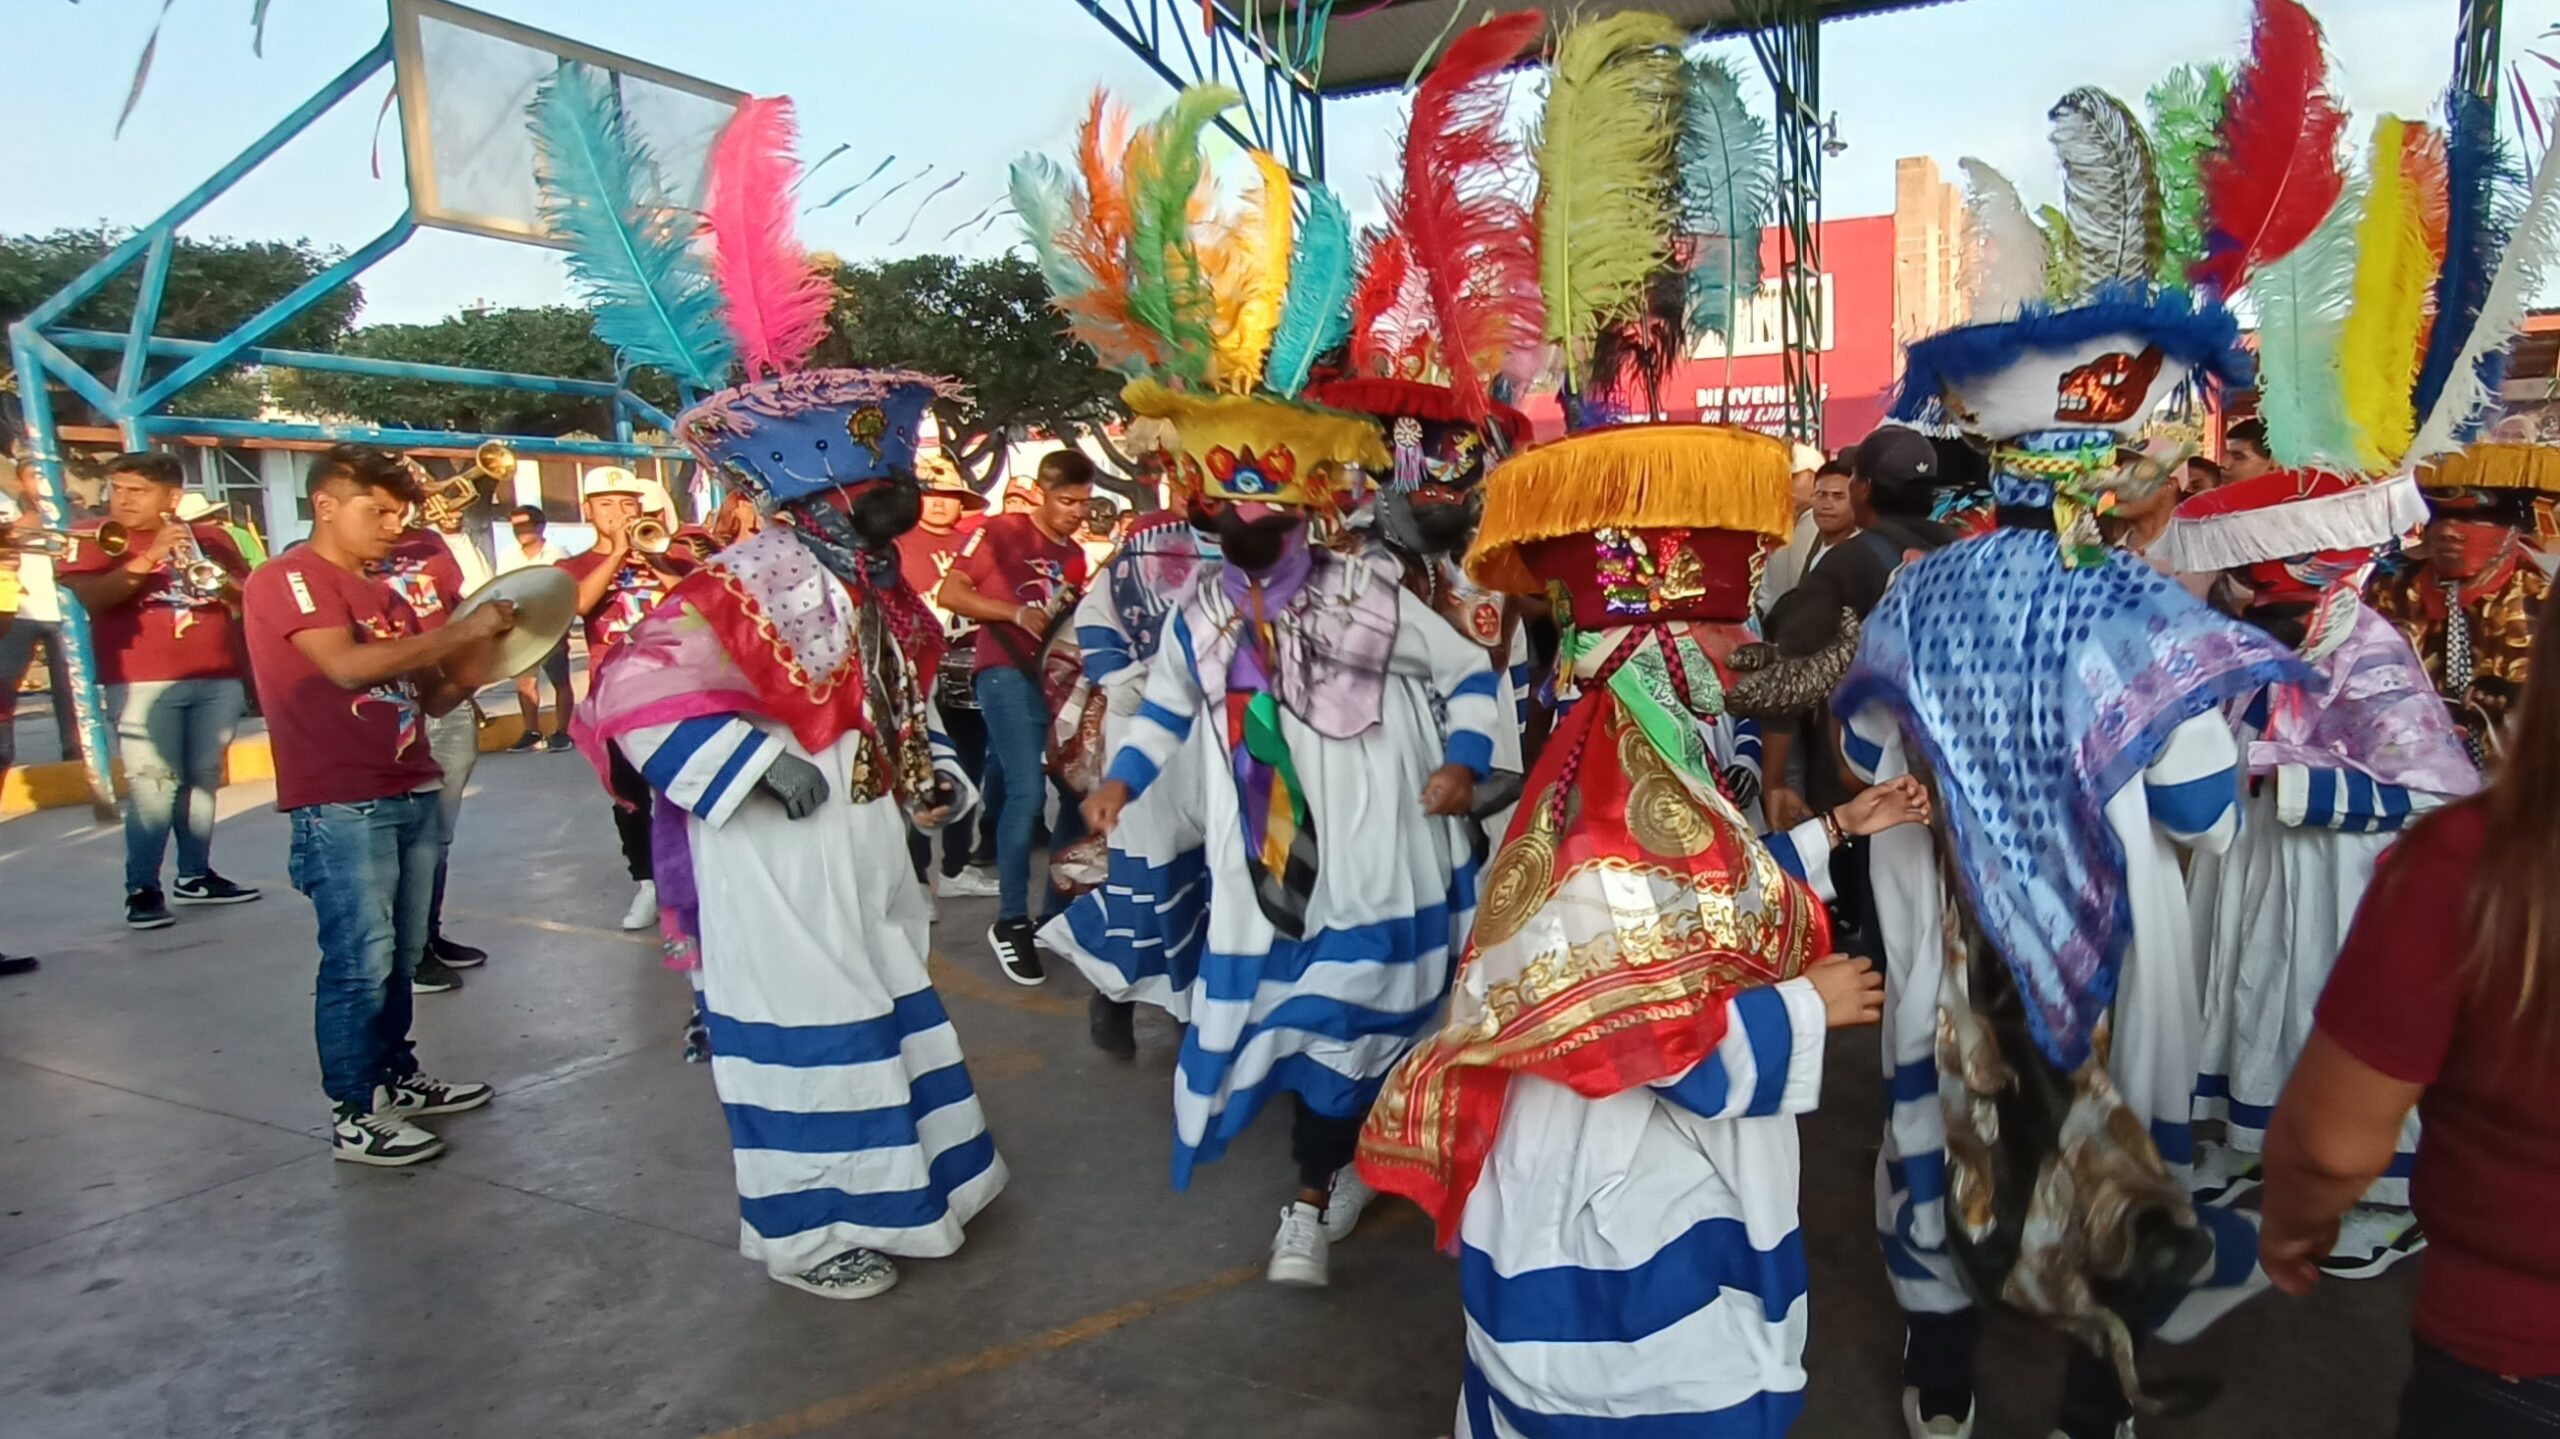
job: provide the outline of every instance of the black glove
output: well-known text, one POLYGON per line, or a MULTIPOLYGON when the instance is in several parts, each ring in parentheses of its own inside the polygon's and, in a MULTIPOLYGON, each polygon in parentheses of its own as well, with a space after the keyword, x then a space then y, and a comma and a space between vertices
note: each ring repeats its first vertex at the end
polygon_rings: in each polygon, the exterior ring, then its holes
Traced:
POLYGON ((1761 797, 1760 777, 1757 771, 1750 766, 1737 762, 1724 770, 1721 776, 1727 796, 1736 807, 1748 808, 1761 797))
POLYGON ((807 817, 818 809, 829 797, 829 785, 822 771, 812 763, 787 753, 776 757, 759 781, 760 786, 780 800, 788 818, 795 820, 807 817))

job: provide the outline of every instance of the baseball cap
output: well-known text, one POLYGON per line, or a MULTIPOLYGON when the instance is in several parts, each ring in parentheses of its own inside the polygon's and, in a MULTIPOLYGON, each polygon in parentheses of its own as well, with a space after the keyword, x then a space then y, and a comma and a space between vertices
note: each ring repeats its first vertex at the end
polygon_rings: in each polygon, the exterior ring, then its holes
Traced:
POLYGON ((582 501, 602 495, 623 494, 646 497, 653 486, 625 467, 608 465, 595 467, 584 472, 580 482, 580 497, 582 501))
POLYGON ((1792 442, 1790 448, 1790 470, 1797 473, 1819 471, 1826 461, 1826 456, 1819 448, 1802 442, 1792 442))
POLYGON ((1909 428, 1888 425, 1879 428, 1853 449, 1851 460, 1854 476, 1880 487, 1923 489, 1935 486, 1939 476, 1939 459, 1936 447, 1928 438, 1909 428))

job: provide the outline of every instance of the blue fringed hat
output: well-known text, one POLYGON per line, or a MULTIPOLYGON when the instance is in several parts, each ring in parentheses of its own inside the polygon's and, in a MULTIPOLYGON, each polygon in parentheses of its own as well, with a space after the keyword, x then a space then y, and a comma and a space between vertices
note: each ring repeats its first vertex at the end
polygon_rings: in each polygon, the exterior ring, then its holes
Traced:
POLYGON ((922 420, 935 400, 962 398, 966 391, 953 380, 906 370, 808 370, 723 391, 686 410, 677 421, 677 437, 705 463, 769 507, 883 479, 915 477, 922 420))
POLYGON ((1908 421, 1939 413, 1966 431, 1997 441, 2047 431, 2106 431, 2128 439, 2140 431, 2164 399, 2182 383, 2206 382, 2245 387, 2254 376, 2254 361, 2240 345, 2237 319, 2218 303, 2197 303, 2187 293, 2127 284, 2103 288, 2083 304, 2029 307, 2010 319, 1954 328, 1911 344, 1906 350, 1906 374, 1893 417, 1908 421))

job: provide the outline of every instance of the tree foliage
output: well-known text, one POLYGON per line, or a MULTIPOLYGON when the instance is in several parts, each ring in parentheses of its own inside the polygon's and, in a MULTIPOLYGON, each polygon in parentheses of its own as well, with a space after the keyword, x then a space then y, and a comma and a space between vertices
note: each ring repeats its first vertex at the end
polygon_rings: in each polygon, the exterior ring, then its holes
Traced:
POLYGON ((1067 440, 1091 435, 1123 416, 1117 397, 1121 381, 1098 366, 1091 351, 1070 337, 1063 321, 1049 306, 1047 289, 1034 263, 1015 255, 970 262, 943 254, 838 269, 834 332, 815 356, 814 363, 903 367, 959 377, 970 390, 970 401, 935 407, 946 450, 973 483, 986 484, 1006 445, 1039 432, 1067 440))
MULTIPOLYGON (((573 431, 611 433, 611 412, 606 402, 582 397, 314 371, 279 371, 273 375, 276 400, 285 408, 375 425, 452 430, 468 434, 562 435, 573 431)), ((553 377, 610 381, 616 377, 613 353, 592 334, 592 316, 582 308, 555 307, 474 309, 429 324, 387 324, 357 329, 336 347, 340 353, 386 360, 440 364, 553 377)), ((660 408, 672 410, 677 398, 673 382, 660 372, 642 371, 631 377, 634 391, 660 408)))
MULTIPOLYGON (((168 337, 205 340, 219 338, 337 261, 342 253, 309 242, 178 238, 155 333, 168 337)), ((63 289, 134 232, 102 225, 38 235, 0 236, 0 325, 12 324, 63 289)), ((329 350, 345 335, 362 305, 362 291, 353 283, 334 290, 266 336, 263 343, 274 347, 329 350)), ((235 417, 258 413, 260 387, 236 366, 216 372, 181 394, 170 407, 178 413, 235 417)), ((68 316, 69 325, 120 332, 130 326, 143 265, 137 260, 68 316)), ((57 399, 57 413, 66 423, 99 420, 65 391, 57 399)), ((113 363, 107 356, 74 355, 99 370, 113 363)), ((160 360, 150 366, 153 379, 175 367, 176 361, 160 360)))

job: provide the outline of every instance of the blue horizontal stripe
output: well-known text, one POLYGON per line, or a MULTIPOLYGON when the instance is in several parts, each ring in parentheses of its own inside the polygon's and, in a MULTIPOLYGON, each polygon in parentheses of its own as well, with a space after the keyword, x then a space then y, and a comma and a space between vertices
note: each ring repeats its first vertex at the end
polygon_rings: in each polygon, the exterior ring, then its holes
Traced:
POLYGON ((2194 1144, 2190 1125, 2182 1120, 2154 1119, 2149 1123, 2149 1132, 2163 1162, 2174 1165, 2192 1165, 2194 1161, 2194 1144))
POLYGON ((2233 1288, 2245 1282, 2257 1265, 2259 1231, 2245 1215, 2226 1208, 2204 1205, 2196 1210, 2200 1224, 2214 1239, 2214 1257, 2208 1273, 2196 1286, 2202 1288, 2233 1288))
POLYGON ((1771 1117, 1780 1112, 1793 1052, 1793 1033, 1784 999, 1774 988, 1763 986, 1744 991, 1731 1002, 1753 1055, 1756 1071, 1754 1093, 1745 1114, 1752 1117, 1771 1117))
POLYGON ((1236 954, 1212 950, 1203 955, 1199 969, 1207 998, 1216 1001, 1252 1001, 1267 984, 1297 985, 1315 965, 1333 963, 1412 964, 1427 956, 1446 954, 1450 947, 1453 908, 1462 912, 1474 907, 1475 866, 1471 861, 1458 866, 1452 876, 1449 897, 1408 916, 1318 932, 1302 941, 1275 937, 1270 950, 1262 954, 1236 954))
POLYGON ((765 751, 768 745, 779 743, 758 731, 741 739, 697 801, 694 812, 707 815, 717 810, 725 794, 750 762, 765 751))
POLYGON ((792 1026, 737 1020, 712 1011, 706 1016, 714 1052, 720 1056, 773 1065, 808 1068, 874 1063, 896 1057, 905 1038, 948 1024, 948 1016, 935 992, 930 987, 897 999, 890 1014, 868 1020, 832 1025, 792 1026))
POLYGON ((2146 798, 2152 818, 2165 829, 2182 834, 2202 834, 2211 830, 2237 797, 2233 772, 2224 770, 2196 779, 2168 785, 2145 784, 2146 798))
POLYGON ((2346 793, 2342 828, 2352 832, 2366 832, 2375 828, 2374 821, 2379 812, 2372 778, 2358 771, 2343 771, 2346 793))
POLYGON ((1365 1115, 1383 1087, 1386 1075, 1355 1080, 1302 1053, 1281 1057, 1259 1083, 1228 1095, 1222 1107, 1210 1117, 1198 1145, 1186 1144, 1176 1129, 1171 1159, 1171 1186, 1178 1191, 1186 1189, 1193 1169, 1220 1157, 1235 1138, 1249 1128, 1267 1101, 1282 1093, 1294 1094, 1316 1113, 1341 1118, 1365 1115))
POLYGON ((2415 1153, 2404 1151, 2396 1152, 2382 1177, 2389 1179, 2407 1179, 2413 1176, 2416 1157, 2415 1153))
POLYGON ((1718 1051, 1710 1051, 1676 1081, 1655 1086, 1662 1095, 1701 1116, 1709 1119, 1722 1118, 1730 1102, 1730 1075, 1718 1051))
POLYGON ((1471 1361, 1465 1365, 1462 1401, 1469 1417, 1469 1428, 1481 1439, 1494 1439, 1493 1414, 1498 1410, 1504 1422, 1527 1439, 1782 1439, 1800 1416, 1806 1401, 1803 1391, 1763 1392, 1728 1408, 1701 1412, 1615 1416, 1550 1414, 1526 1409, 1493 1389, 1483 1372, 1471 1361))
POLYGON ((1885 1163, 1889 1190, 1906 1196, 1910 1205, 1916 1207, 1942 1201, 1947 1193, 1945 1158, 1942 1150, 1928 1150, 1900 1159, 1887 1159, 1885 1163))
POLYGON ((690 718, 676 724, 668 735, 649 755, 641 767, 642 776, 650 787, 662 793, 671 788, 698 750, 714 736, 736 721, 730 714, 690 718))
POLYGON ((1937 1097, 1939 1076, 1933 1057, 1896 1067, 1889 1081, 1888 1088, 1890 1101, 1896 1104, 1909 1103, 1937 1097))
POLYGON ((2273 1110, 2271 1106, 2246 1103, 2230 1096, 2228 1077, 2221 1075, 2206 1075, 2199 1078, 2194 1093, 2198 1099, 2220 1101, 2226 1121, 2251 1129, 2264 1130, 2270 1122, 2273 1110))
POLYGON ((1797 847, 1790 835, 1784 831, 1772 831, 1762 837, 1766 846, 1779 865, 1789 876, 1801 882, 1805 877, 1804 863, 1797 847))
POLYGON ((1563 1265, 1503 1275, 1485 1252, 1462 1243, 1459 1256, 1462 1303, 1471 1321, 1498 1343, 1624 1343, 1642 1339, 1717 1303, 1722 1290, 1737 1290, 1756 1299, 1767 1322, 1780 1322, 1806 1292, 1808 1274, 1801 1232, 1792 1230, 1768 1251, 1755 1248, 1741 1219, 1721 1216, 1699 1220, 1643 1262, 1622 1270, 1563 1265))
POLYGON ((1889 1273, 1898 1278, 1924 1282, 1943 1282, 1942 1277, 1934 1272, 1921 1259, 1912 1247, 1895 1234, 1880 1233, 1878 1238, 1886 1260, 1889 1273))
POLYGON ((1864 774, 1872 776, 1881 762, 1884 753, 1881 745, 1869 741, 1853 727, 1844 724, 1841 729, 1844 753, 1854 768, 1864 774))
POLYGON ((883 1230, 918 1229, 937 1223, 948 1213, 948 1196, 987 1171, 996 1159, 991 1137, 983 1134, 941 1153, 929 1164, 927 1185, 917 1189, 857 1194, 829 1187, 754 1198, 740 1196, 741 1217, 764 1239, 779 1239, 836 1224, 883 1230))
POLYGON ((2334 827, 2337 809, 2337 772, 2327 768, 2313 768, 2308 773, 2305 820, 2306 826, 2323 828, 2334 827))
POLYGON ((1207 872, 1205 849, 1186 849, 1165 866, 1152 866, 1116 848, 1108 851, 1109 872, 1104 885, 1076 900, 1067 911, 1068 928, 1085 953, 1121 976, 1125 986, 1156 975, 1163 975, 1179 990, 1189 990, 1196 975, 1206 930, 1207 872))
POLYGON ((2382 808, 2384 821, 2378 828, 2383 831, 2395 832, 2403 828, 2410 816, 2413 806, 2411 791, 2403 786, 2377 782, 2376 787, 2382 808))
POLYGON ((1157 777, 1159 770, 1155 761, 1135 746, 1125 744, 1113 755, 1106 779, 1123 783, 1133 798, 1146 792, 1157 777))
POLYGON ((1106 626, 1080 624, 1075 631, 1081 656, 1082 672, 1087 679, 1098 684, 1112 677, 1133 663, 1127 642, 1118 632, 1106 626))
POLYGON ((903 1148, 918 1143, 918 1124, 927 1114, 974 1097, 965 1064, 956 1062, 912 1079, 907 1103, 865 1110, 810 1113, 776 1110, 741 1104, 724 1104, 734 1148, 821 1154, 844 1154, 859 1151, 903 1148))
POLYGON ((1470 674, 1458 683, 1451 692, 1451 698, 1474 696, 1491 699, 1498 693, 1499 677, 1494 671, 1487 669, 1470 674))
POLYGON ((1445 763, 1465 766, 1479 781, 1492 772, 1493 742, 1489 735, 1473 730, 1457 730, 1448 737, 1445 753, 1445 763))
POLYGON ((1176 712, 1151 700, 1142 700, 1137 713, 1137 718, 1148 721, 1178 740, 1187 739, 1197 715, 1176 712))

